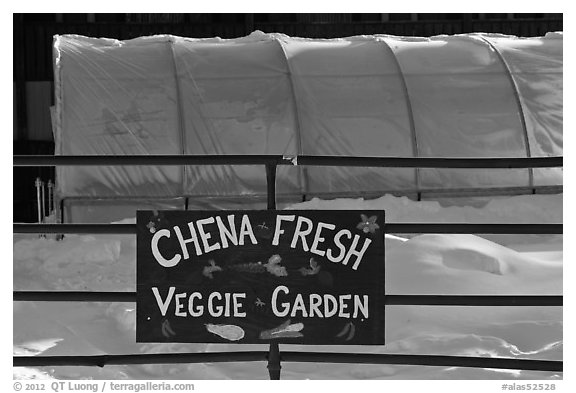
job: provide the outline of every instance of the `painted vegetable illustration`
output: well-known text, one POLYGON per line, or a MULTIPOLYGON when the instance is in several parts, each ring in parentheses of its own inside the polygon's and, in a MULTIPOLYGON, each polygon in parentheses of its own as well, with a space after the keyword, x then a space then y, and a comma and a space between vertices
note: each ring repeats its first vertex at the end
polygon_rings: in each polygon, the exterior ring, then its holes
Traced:
POLYGON ((344 327, 336 336, 337 337, 342 337, 346 336, 344 341, 348 341, 350 340, 354 337, 355 333, 355 326, 352 322, 348 322, 344 327))
POLYGON ((230 269, 242 272, 255 273, 262 273, 267 272, 271 274, 279 277, 288 275, 287 271, 285 267, 280 265, 282 258, 278 254, 274 254, 269 258, 267 263, 265 265, 261 262, 241 264, 230 266, 230 269))
POLYGON ((166 319, 162 324, 161 329, 163 335, 168 338, 172 336, 176 335, 176 334, 173 330, 169 322, 170 321, 166 319))
POLYGON ((315 275, 319 272, 321 267, 318 264, 313 258, 310 258, 309 263, 309 267, 303 267, 299 269, 299 272, 304 276, 311 275, 315 275))
POLYGON ((261 331, 259 338, 263 339, 290 338, 301 337, 304 335, 300 332, 304 327, 304 323, 298 323, 292 324, 290 319, 285 322, 277 327, 269 330, 261 331))
POLYGON ((278 254, 274 254, 269 258, 267 263, 263 264, 262 262, 253 262, 233 265, 228 267, 222 267, 216 264, 214 260, 209 260, 209 265, 205 266, 202 271, 202 275, 210 279, 214 279, 213 273, 222 271, 226 269, 234 270, 239 272, 256 273, 263 273, 267 272, 273 275, 280 277, 288 275, 286 267, 279 265, 282 259, 278 254))
POLYGON ((210 261, 209 259, 209 265, 204 267, 202 273, 205 277, 207 277, 211 279, 213 279, 213 274, 211 273, 215 272, 222 271, 222 268, 220 266, 216 265, 215 261, 211 259, 210 261))
POLYGON ((209 324, 205 324, 207 330, 212 333, 230 341, 237 341, 242 339, 245 335, 244 331, 241 327, 234 325, 223 325, 209 324))
POLYGON ((269 258, 268 263, 265 265, 268 272, 276 276, 287 276, 287 272, 285 267, 279 265, 282 259, 279 255, 275 254, 269 258))

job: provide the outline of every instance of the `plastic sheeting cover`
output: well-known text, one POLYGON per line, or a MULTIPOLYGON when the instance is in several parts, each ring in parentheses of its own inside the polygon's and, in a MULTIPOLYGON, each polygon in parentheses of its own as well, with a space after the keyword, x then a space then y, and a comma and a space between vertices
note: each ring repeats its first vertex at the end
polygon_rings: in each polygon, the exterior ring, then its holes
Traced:
MULTIPOLYGON (((537 38, 476 34, 422 38, 379 35, 329 39, 307 39, 257 32, 238 39, 195 39, 170 36, 152 36, 123 41, 67 35, 55 37, 56 109, 56 154, 100 155, 115 154, 265 154, 350 156, 515 157, 562 155, 562 33, 553 33, 537 38)), ((266 192, 264 167, 254 166, 140 167, 58 167, 57 177, 59 197, 104 198, 124 197, 169 198, 182 196, 221 197, 263 196, 266 192)), ((311 167, 278 167, 277 190, 279 195, 331 194, 473 188, 562 184, 562 169, 534 170, 533 180, 529 170, 435 170, 311 167)))

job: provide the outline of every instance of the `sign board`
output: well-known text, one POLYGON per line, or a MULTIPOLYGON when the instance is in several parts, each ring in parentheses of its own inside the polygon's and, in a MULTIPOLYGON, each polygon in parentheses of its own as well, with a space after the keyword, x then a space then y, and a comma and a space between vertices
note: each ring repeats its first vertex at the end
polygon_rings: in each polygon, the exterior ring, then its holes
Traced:
POLYGON ((137 219, 137 342, 258 343, 278 342, 300 344, 361 345, 384 345, 384 211, 263 210, 259 211, 138 211, 137 219))

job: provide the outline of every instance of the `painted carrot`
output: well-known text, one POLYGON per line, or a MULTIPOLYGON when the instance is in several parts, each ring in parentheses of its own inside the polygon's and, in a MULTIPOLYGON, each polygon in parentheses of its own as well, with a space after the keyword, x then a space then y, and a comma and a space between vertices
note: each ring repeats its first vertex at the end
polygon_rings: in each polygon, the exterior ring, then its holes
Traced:
POLYGON ((304 323, 298 323, 292 324, 290 319, 285 322, 277 327, 269 330, 261 331, 259 338, 262 339, 290 338, 303 337, 303 334, 299 332, 304 328, 304 323))

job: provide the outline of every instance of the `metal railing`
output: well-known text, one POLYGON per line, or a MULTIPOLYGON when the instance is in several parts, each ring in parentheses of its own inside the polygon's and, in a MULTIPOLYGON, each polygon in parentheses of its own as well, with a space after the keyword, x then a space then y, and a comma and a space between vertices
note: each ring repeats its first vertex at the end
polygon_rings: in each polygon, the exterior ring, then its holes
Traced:
MULTIPOLYGON (((505 358, 494 358, 451 356, 317 352, 280 352, 278 342, 271 342, 269 351, 142 354, 83 356, 14 356, 13 366, 100 366, 111 365, 267 361, 270 379, 280 379, 281 362, 312 362, 378 364, 494 368, 563 372, 563 361, 505 358)), ((525 158, 426 158, 291 156, 268 155, 250 156, 231 155, 193 156, 188 155, 176 156, 14 156, 13 166, 96 165, 100 166, 121 165, 264 165, 266 169, 268 209, 276 209, 276 167, 282 165, 436 168, 529 168, 562 167, 562 157, 525 158)), ((386 294, 384 303, 389 306, 415 305, 420 306, 563 306, 563 296, 536 296, 520 295, 492 296, 402 295, 386 294)), ((383 226, 384 233, 465 233, 488 234, 563 234, 562 224, 504 224, 388 223, 383 226)), ((19 291, 13 291, 13 301, 23 301, 136 302, 136 292, 19 291)), ((33 224, 13 223, 14 233, 59 233, 136 234, 136 224, 33 224)))
POLYGON ((114 155, 71 155, 67 156, 39 155, 30 156, 14 155, 13 160, 13 166, 138 166, 161 165, 165 166, 178 165, 266 165, 267 167, 281 165, 356 167, 418 168, 459 168, 510 169, 563 167, 563 157, 505 158, 443 158, 421 157, 361 157, 339 156, 317 156, 301 155, 297 156, 277 155, 114 155))

